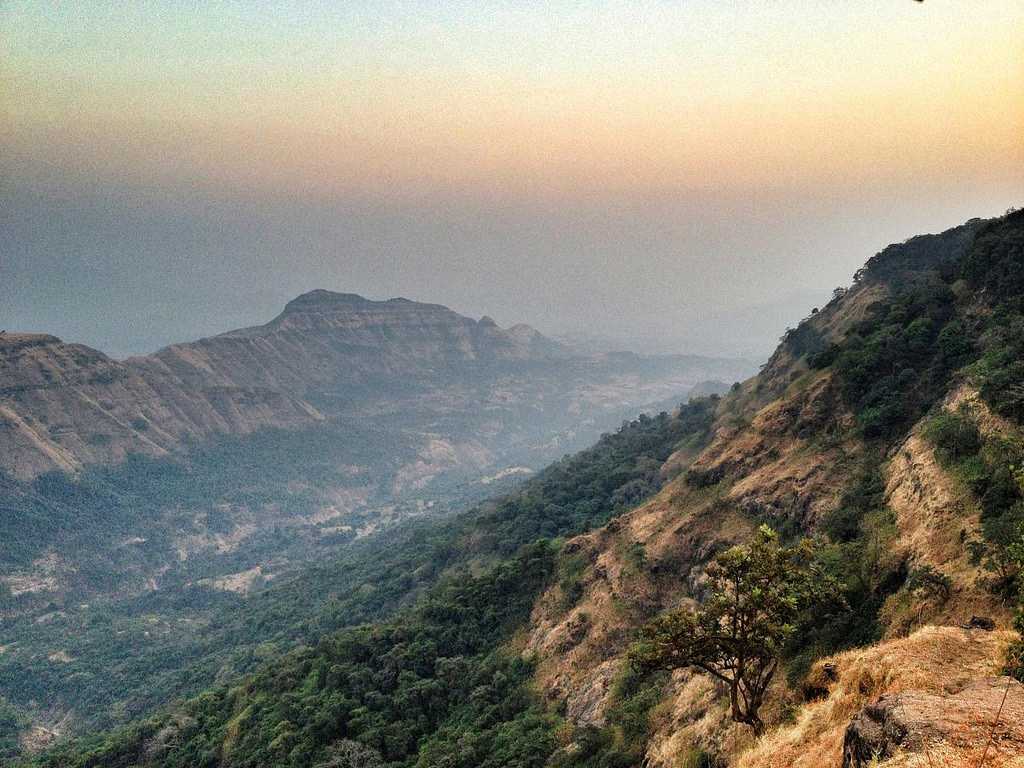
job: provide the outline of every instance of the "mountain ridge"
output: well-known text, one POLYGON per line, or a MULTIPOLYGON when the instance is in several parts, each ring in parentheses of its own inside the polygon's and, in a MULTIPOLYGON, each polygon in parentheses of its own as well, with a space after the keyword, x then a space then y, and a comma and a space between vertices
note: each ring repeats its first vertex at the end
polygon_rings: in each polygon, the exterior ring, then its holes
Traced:
POLYGON ((300 428, 324 420, 325 414, 305 399, 311 388, 367 387, 386 377, 427 377, 439 362, 547 359, 561 354, 560 348, 526 325, 505 332, 493 324, 472 320, 440 305, 398 299, 376 302, 357 295, 315 290, 291 300, 280 315, 261 326, 239 329, 199 340, 169 345, 150 355, 117 361, 96 350, 46 334, 4 333, 0 339, 0 434, 8 448, 0 459, 0 469, 26 480, 48 470, 75 471, 88 464, 117 463, 132 453, 161 457, 181 449, 186 442, 216 434, 245 434, 263 428, 300 428))
MULTIPOLYGON (((394 527, 417 518, 440 520, 521 482, 535 470, 586 446, 640 411, 670 409, 697 385, 720 390, 752 369, 746 362, 684 356, 649 358, 631 354, 570 356, 527 325, 502 330, 488 317, 473 321, 441 306, 400 300, 380 302, 322 292, 303 296, 267 324, 164 348, 153 355, 121 361, 50 335, 0 337, 0 380, 9 386, 0 396, 0 648, 0 763, 8 752, 5 697, 40 730, 31 744, 138 713, 175 686, 190 692, 213 680, 209 651, 226 652, 222 642, 196 638, 197 664, 176 669, 176 652, 202 626, 217 626, 228 607, 243 615, 267 586, 288 581, 325 557, 344 561, 348 548, 387 536, 394 527), (124 677, 146 676, 151 694, 116 687, 124 677)), ((647 465, 638 469, 644 488, 651 472, 647 465)), ((264 636, 261 626, 248 626, 247 635, 264 636)))

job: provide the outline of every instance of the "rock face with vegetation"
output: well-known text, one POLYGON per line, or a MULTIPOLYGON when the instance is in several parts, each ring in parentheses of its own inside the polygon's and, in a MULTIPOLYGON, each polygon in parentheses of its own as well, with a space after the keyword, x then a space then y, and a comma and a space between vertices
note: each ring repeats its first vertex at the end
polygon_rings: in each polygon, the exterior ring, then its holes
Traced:
POLYGON ((44 334, 3 333, 0 338, 0 437, 3 447, 0 469, 16 479, 29 480, 47 471, 75 472, 86 465, 119 462, 130 454, 164 456, 190 440, 216 433, 245 434, 263 427, 300 427, 324 419, 312 405, 282 390, 208 378, 202 371, 173 373, 154 358, 116 362, 98 351, 44 334))
POLYGON ((262 591, 259 619, 244 605, 191 654, 222 670, 232 641, 252 651, 201 693, 173 703, 169 691, 194 690, 211 677, 197 664, 190 682, 144 679, 159 694, 132 707, 152 715, 39 755, 34 764, 53 767, 143 766, 147 768, 384 765, 394 768, 602 768, 704 766, 815 768, 878 758, 883 766, 925 766, 936 756, 947 766, 1014 765, 1019 756, 1020 688, 1008 678, 1024 678, 1021 595, 1024 537, 1024 213, 1014 213, 888 247, 865 264, 852 286, 789 332, 759 374, 727 393, 629 424, 588 451, 554 465, 513 493, 437 527, 427 525, 358 560, 262 591), (751 652, 717 629, 750 621, 770 643, 766 656, 751 652), (810 574, 830 587, 827 601, 809 600, 810 574), (712 659, 686 647, 700 633, 716 651, 712 659), (758 674, 753 684, 731 685, 741 668, 758 674), (769 575, 791 562, 794 579, 769 575))
MULTIPOLYGON (((1020 591, 1014 583, 1020 560, 1012 554, 1024 517, 1018 468, 1022 433, 1007 390, 993 390, 991 380, 1007 381, 1017 364, 1002 346, 1014 343, 1023 293, 994 295, 984 275, 1007 272, 1006 261, 1024 266, 1024 217, 1018 213, 993 222, 974 222, 941 235, 916 238, 881 252, 858 274, 854 285, 790 332, 759 375, 722 399, 708 447, 671 462, 680 476, 652 500, 616 520, 614 528, 589 535, 583 548, 590 566, 582 571, 580 599, 566 612, 555 588, 535 613, 535 646, 541 655, 538 678, 549 694, 565 700, 571 718, 577 696, 587 699, 585 726, 596 723, 612 734, 627 734, 620 709, 631 699, 611 681, 632 675, 626 658, 639 626, 710 597, 706 563, 765 522, 786 538, 814 537, 824 569, 842 584, 846 610, 820 612, 783 654, 788 678, 765 697, 769 744, 787 729, 786 717, 800 707, 802 679, 813 660, 843 649, 909 635, 929 625, 964 625, 975 615, 990 616, 998 627, 1008 627, 1020 591), (574 630, 586 616, 587 633, 574 630)), ((729 723, 727 685, 689 670, 657 683, 644 739, 625 738, 627 758, 669 768, 685 754, 695 760, 755 766, 840 764, 842 738, 851 710, 830 725, 828 743, 804 743, 781 758, 778 749, 758 750, 748 731, 729 723)), ((998 674, 1007 660, 1006 641, 990 647, 979 676, 998 674)))

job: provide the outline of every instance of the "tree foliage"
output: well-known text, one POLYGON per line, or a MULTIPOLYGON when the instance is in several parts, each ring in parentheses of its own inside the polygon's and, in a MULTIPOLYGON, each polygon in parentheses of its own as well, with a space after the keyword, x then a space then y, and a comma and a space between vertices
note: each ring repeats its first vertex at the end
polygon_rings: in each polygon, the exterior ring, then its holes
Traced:
MULTIPOLYGON (((143 653, 127 669, 111 659, 109 668, 121 674, 109 687, 137 689, 150 700, 180 689, 182 678, 202 683, 230 660, 237 666, 240 652, 248 652, 250 676, 232 686, 217 686, 187 701, 182 711, 140 722, 83 742, 69 744, 38 761, 49 768, 113 768, 141 765, 169 768, 333 765, 372 749, 390 767, 510 768, 542 765, 558 746, 554 734, 560 719, 544 710, 528 687, 532 664, 503 647, 526 619, 539 590, 559 576, 572 583, 572 563, 557 567, 557 547, 544 538, 569 535, 599 525, 661 487, 660 466, 681 443, 697 447, 707 438, 717 398, 689 402, 673 415, 644 416, 627 423, 592 448, 559 461, 510 494, 444 521, 416 521, 387 536, 353 545, 346 557, 265 590, 238 611, 227 612, 195 642, 167 637, 162 660, 143 653), (315 645, 266 661, 255 641, 270 638, 285 648, 304 641, 315 645), (176 735, 158 759, 144 757, 155 735, 173 729, 176 735), (142 667, 147 661, 163 674, 142 667)), ((639 729, 638 704, 622 717, 639 729)), ((29 687, 42 685, 27 669, 19 669, 29 687)))
POLYGON ((457 574, 433 587, 415 607, 384 623, 348 629, 323 637, 315 647, 298 649, 234 684, 216 687, 184 703, 175 711, 104 736, 84 745, 69 745, 39 759, 46 768, 198 768, 260 768, 279 765, 297 768, 346 768, 361 756, 392 768, 443 765, 459 768, 501 768, 542 764, 532 756, 552 753, 554 721, 545 715, 526 685, 533 671, 529 662, 503 648, 511 634, 525 621, 540 590, 551 581, 557 549, 544 539, 523 548, 513 557, 477 576, 457 574))
MULTIPOLYGON (((337 555, 290 578, 281 577, 248 599, 195 585, 182 590, 162 589, 108 605, 93 603, 87 612, 56 612, 46 624, 25 619, 0 625, 0 644, 18 643, 16 650, 0 655, 0 690, 16 705, 55 700, 81 714, 81 726, 104 729, 152 711, 172 699, 192 696, 219 679, 256 670, 268 657, 356 624, 385 621, 424 595, 447 574, 472 564, 476 568, 497 564, 536 539, 571 536, 604 523, 662 487, 661 465, 680 444, 698 448, 706 440, 718 398, 692 400, 676 412, 637 417, 586 450, 559 460, 511 492, 449 518, 415 519, 385 534, 353 542, 337 555), (75 661, 57 666, 35 649, 64 648, 75 661), (157 632, 151 622, 154 616, 162 618, 157 632)), ((153 473, 133 481, 144 488, 170 475, 153 473)), ((169 498, 175 498, 177 484, 169 485, 169 498)), ((65 598, 73 606, 76 595, 65 598)))
POLYGON ((1024 422, 1024 300, 1021 288, 1024 271, 1024 217, 1018 212, 989 222, 975 221, 940 235, 918 237, 880 252, 855 277, 858 283, 883 283, 886 295, 872 305, 863 320, 853 326, 841 341, 811 353, 807 361, 812 368, 832 368, 838 376, 844 398, 856 415, 864 436, 870 439, 886 439, 900 435, 945 393, 951 376, 971 364, 971 373, 986 401, 1000 414, 1024 422), (987 306, 978 313, 979 303, 987 306))

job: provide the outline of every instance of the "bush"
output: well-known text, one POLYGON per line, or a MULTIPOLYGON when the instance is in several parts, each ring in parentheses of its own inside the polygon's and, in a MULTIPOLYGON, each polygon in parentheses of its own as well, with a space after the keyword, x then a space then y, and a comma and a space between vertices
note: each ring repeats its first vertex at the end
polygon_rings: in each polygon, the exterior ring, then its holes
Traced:
POLYGON ((926 599, 937 599, 944 602, 951 596, 952 582, 950 577, 929 565, 925 565, 911 571, 906 582, 906 587, 909 591, 917 593, 926 599))
POLYGON ((976 454, 981 449, 981 437, 977 427, 964 410, 954 413, 945 411, 932 419, 925 428, 925 437, 931 442, 940 461, 950 464, 976 454))
POLYGON ((809 367, 816 370, 826 368, 833 364, 841 350, 839 345, 833 343, 824 349, 818 352, 810 354, 807 360, 809 367))
POLYGON ((882 504, 884 496, 884 485, 880 469, 880 457, 870 455, 859 469, 853 483, 844 493, 837 508, 828 514, 823 521, 822 528, 829 538, 836 542, 850 542, 861 535, 861 522, 870 511, 879 508, 882 504))

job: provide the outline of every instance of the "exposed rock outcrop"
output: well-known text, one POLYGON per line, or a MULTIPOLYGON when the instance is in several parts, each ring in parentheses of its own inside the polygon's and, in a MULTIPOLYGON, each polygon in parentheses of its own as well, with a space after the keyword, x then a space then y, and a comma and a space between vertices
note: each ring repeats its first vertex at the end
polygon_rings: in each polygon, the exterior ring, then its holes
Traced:
MULTIPOLYGON (((808 682, 821 693, 800 708, 792 721, 767 734, 751 749, 735 759, 735 768, 838 768, 842 763, 847 730, 854 718, 874 702, 909 692, 942 700, 968 688, 977 681, 999 675, 1007 644, 1013 639, 1013 632, 973 630, 951 627, 926 626, 909 636, 842 653, 819 661, 808 676, 808 682)), ((991 725, 995 712, 978 712, 980 720, 991 725)))
POLYGON ((992 755, 1024 755, 1024 686, 1010 677, 992 677, 974 681, 956 693, 941 695, 919 691, 908 691, 884 695, 861 710, 853 719, 845 732, 842 768, 863 768, 903 752, 921 752, 944 747, 977 749, 989 742, 992 755))

